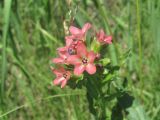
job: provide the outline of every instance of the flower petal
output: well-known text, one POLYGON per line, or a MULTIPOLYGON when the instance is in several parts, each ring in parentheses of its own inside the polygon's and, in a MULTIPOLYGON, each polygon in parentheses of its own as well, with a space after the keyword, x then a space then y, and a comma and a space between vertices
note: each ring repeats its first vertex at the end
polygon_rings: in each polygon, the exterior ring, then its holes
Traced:
POLYGON ((99 33, 101 37, 104 37, 105 33, 103 29, 101 29, 99 33))
POLYGON ((64 59, 60 58, 55 58, 51 61, 54 63, 63 63, 64 61, 64 59))
POLYGON ((106 36, 104 40, 105 43, 110 44, 112 43, 112 36, 106 36))
POLYGON ((87 55, 87 49, 84 43, 81 43, 77 45, 77 54, 82 57, 86 57, 87 55))
POLYGON ((91 50, 88 54, 88 58, 90 63, 93 63, 96 57, 96 54, 92 51, 91 50))
POLYGON ((66 36, 65 38, 66 42, 66 46, 70 46, 73 41, 72 37, 70 36, 66 36))
POLYGON ((86 23, 83 27, 82 30, 83 34, 84 34, 91 28, 91 24, 90 23, 86 23))
POLYGON ((62 67, 58 68, 60 69, 55 69, 51 67, 52 71, 56 76, 57 77, 58 77, 62 76, 65 71, 66 70, 62 67))
POLYGON ((105 35, 104 30, 102 28, 97 34, 97 39, 99 42, 103 42, 105 35))
POLYGON ((65 80, 63 80, 61 84, 61 88, 64 88, 67 83, 67 82, 66 78, 65 80))
POLYGON ((69 55, 67 51, 58 51, 58 53, 61 59, 62 58, 63 60, 67 59, 67 58, 69 55))
POLYGON ((81 64, 77 65, 76 65, 74 69, 74 74, 76 75, 80 75, 84 72, 85 68, 85 66, 81 64))
POLYGON ((72 35, 78 35, 82 33, 81 29, 77 28, 73 26, 70 26, 69 31, 70 31, 72 35))
POLYGON ((94 74, 96 71, 96 66, 93 64, 89 63, 88 65, 87 63, 86 70, 89 74, 94 74))
POLYGON ((52 72, 56 75, 56 77, 62 76, 62 73, 56 69, 55 70, 52 66, 51 68, 52 72))
POLYGON ((78 55, 72 55, 68 57, 67 60, 68 63, 74 65, 82 63, 81 62, 81 60, 78 55))
POLYGON ((72 72, 68 71, 66 72, 67 76, 66 80, 69 80, 71 76, 71 73, 72 72))
POLYGON ((66 72, 66 70, 61 66, 59 66, 58 71, 60 71, 62 74, 66 72))
POLYGON ((67 50, 67 47, 66 46, 64 47, 57 48, 58 52, 65 51, 67 50))
POLYGON ((53 82, 54 85, 58 85, 64 80, 66 79, 63 77, 57 77, 53 82))

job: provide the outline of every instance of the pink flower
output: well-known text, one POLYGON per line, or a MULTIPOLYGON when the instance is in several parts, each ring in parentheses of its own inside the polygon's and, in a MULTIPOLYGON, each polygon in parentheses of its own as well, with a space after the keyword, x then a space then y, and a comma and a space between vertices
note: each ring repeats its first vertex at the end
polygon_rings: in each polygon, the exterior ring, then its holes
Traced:
POLYGON ((77 48, 77 55, 70 55, 72 56, 68 57, 67 61, 69 61, 67 62, 75 66, 74 70, 74 74, 78 75, 82 74, 85 70, 90 74, 94 74, 96 71, 96 67, 94 63, 94 61, 96 57, 96 55, 93 51, 87 52, 86 46, 82 43, 78 45, 77 48))
POLYGON ((57 85, 61 84, 61 88, 62 88, 66 85, 68 80, 70 79, 71 75, 70 71, 66 71, 65 69, 61 67, 62 68, 57 69, 51 68, 53 72, 56 76, 56 79, 54 79, 53 84, 56 85, 57 85))
POLYGON ((62 52, 58 52, 59 56, 58 58, 54 58, 52 61, 53 63, 60 64, 66 64, 67 62, 68 54, 64 51, 60 51, 62 52))
POLYGON ((61 51, 66 51, 68 48, 73 42, 73 37, 71 36, 66 36, 65 38, 66 46, 64 47, 59 48, 56 50, 61 51))
POLYGON ((84 41, 86 33, 91 27, 91 24, 90 23, 86 23, 83 27, 82 29, 76 28, 78 27, 70 26, 69 30, 72 35, 73 36, 78 39, 81 40, 83 40, 84 41))
POLYGON ((68 36, 64 39, 66 39, 66 45, 67 46, 56 49, 58 50, 59 57, 57 58, 55 58, 51 61, 54 63, 56 63, 63 64, 68 62, 66 61, 69 55, 70 55, 68 51, 69 48, 72 43, 73 43, 72 36, 68 36))
POLYGON ((65 51, 68 55, 69 56, 75 54, 76 54, 77 49, 76 51, 78 44, 79 44, 83 42, 82 40, 73 41, 72 37, 71 39, 70 37, 72 36, 68 36, 64 39, 66 39, 66 45, 67 46, 56 49, 61 53, 62 51, 64 53, 65 51))
POLYGON ((98 32, 100 33, 97 33, 97 39, 100 43, 105 44, 111 44, 112 42, 112 36, 109 36, 105 35, 104 31, 102 29, 98 32))
POLYGON ((52 61, 53 63, 66 64, 67 64, 67 58, 71 55, 73 55, 77 53, 77 46, 81 43, 82 43, 84 42, 80 40, 74 41, 73 42, 72 36, 68 36, 64 39, 66 39, 66 45, 67 46, 56 49, 58 50, 59 57, 58 58, 54 58, 52 61))

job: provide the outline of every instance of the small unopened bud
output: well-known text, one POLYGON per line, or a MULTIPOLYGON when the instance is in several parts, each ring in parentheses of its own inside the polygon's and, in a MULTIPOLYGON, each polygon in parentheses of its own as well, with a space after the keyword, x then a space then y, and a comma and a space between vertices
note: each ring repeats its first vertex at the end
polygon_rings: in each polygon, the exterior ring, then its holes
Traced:
POLYGON ((95 53, 99 53, 100 51, 101 44, 95 39, 97 38, 94 38, 91 44, 91 51, 92 49, 95 53))
POLYGON ((96 60, 99 60, 101 56, 100 53, 97 53, 96 56, 96 60))

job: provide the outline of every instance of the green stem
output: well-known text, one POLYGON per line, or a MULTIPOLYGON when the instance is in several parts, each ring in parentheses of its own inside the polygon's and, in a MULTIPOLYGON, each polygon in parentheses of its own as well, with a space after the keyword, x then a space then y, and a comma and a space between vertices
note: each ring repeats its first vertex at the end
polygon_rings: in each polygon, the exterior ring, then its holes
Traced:
POLYGON ((96 120, 104 120, 106 117, 106 109, 105 111, 106 107, 105 104, 103 100, 102 92, 101 87, 96 80, 96 79, 89 78, 88 80, 87 78, 87 86, 86 84, 87 92, 87 100, 88 98, 90 112, 95 116, 96 120))

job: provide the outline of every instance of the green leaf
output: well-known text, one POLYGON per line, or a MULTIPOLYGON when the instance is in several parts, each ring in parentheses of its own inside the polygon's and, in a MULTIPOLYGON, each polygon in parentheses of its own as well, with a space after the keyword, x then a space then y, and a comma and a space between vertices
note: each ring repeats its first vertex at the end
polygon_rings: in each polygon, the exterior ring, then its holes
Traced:
POLYGON ((103 66, 109 65, 108 64, 112 61, 108 58, 103 58, 105 59, 101 59, 100 61, 103 66))
POLYGON ((92 49, 95 53, 99 53, 101 46, 101 44, 94 38, 92 42, 91 43, 91 51, 92 49))
POLYGON ((150 120, 145 111, 143 107, 138 101, 139 100, 135 100, 132 106, 132 107, 127 110, 129 113, 130 114, 126 117, 130 120, 150 120))
POLYGON ((107 74, 103 81, 102 80, 103 83, 108 82, 112 80, 113 80, 114 76, 115 77, 117 76, 114 74, 107 74))

